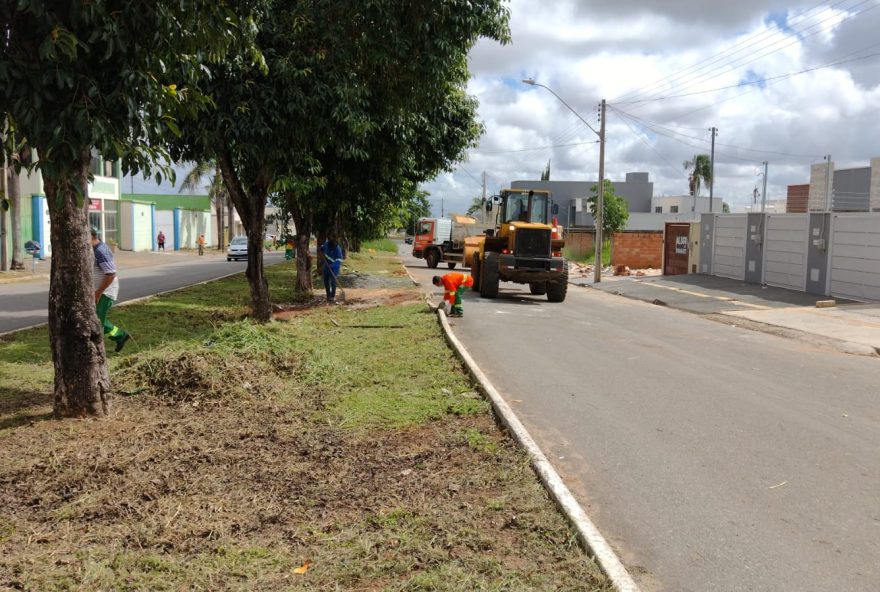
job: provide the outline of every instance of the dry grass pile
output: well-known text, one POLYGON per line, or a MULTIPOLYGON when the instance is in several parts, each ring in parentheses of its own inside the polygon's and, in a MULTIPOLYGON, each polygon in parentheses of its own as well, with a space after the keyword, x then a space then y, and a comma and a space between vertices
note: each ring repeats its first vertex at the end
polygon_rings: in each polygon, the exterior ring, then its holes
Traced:
POLYGON ((180 590, 334 590, 585 590, 597 575, 520 454, 486 416, 461 416, 400 431, 355 433, 316 420, 315 411, 325 407, 324 395, 316 388, 289 402, 245 400, 216 406, 170 405, 151 398, 125 400, 110 420, 70 422, 61 431, 53 421, 20 428, 4 442, 0 480, 0 588, 39 590, 180 590), (304 575, 293 572, 308 561, 311 567, 304 575))

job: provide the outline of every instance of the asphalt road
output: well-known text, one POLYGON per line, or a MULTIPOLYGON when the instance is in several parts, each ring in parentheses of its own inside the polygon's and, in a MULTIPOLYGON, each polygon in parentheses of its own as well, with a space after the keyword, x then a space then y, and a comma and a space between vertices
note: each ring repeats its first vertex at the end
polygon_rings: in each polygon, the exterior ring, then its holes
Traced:
MULTIPOLYGON (((464 302, 465 317, 451 320, 455 332, 519 416, 645 591, 880 591, 880 360, 822 350, 796 341, 724 325, 689 314, 571 285, 566 303, 551 304, 514 284, 505 285, 498 300, 483 300, 470 292, 464 302)), ((447 270, 427 270, 423 261, 408 259, 412 275, 430 287, 430 276, 447 270)))
MULTIPOLYGON (((163 292, 214 279, 237 272, 243 272, 247 265, 246 261, 227 262, 223 257, 207 257, 203 260, 187 260, 153 266, 119 270, 120 288, 120 302, 152 295, 163 292)), ((48 314, 48 281, 14 284, 0 284, 0 333, 6 332, 46 322, 48 314)), ((283 260, 283 252, 265 252, 265 264, 277 263, 283 260)))

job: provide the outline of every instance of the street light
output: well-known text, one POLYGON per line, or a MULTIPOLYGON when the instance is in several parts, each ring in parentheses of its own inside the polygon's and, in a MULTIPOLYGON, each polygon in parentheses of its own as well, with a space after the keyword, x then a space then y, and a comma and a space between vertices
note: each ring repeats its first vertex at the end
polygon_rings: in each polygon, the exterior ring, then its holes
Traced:
POLYGON ((601 282, 603 234, 604 206, 604 181, 606 100, 602 99, 600 107, 600 128, 597 132, 590 123, 585 120, 582 116, 554 91, 546 85, 538 83, 532 78, 522 79, 525 84, 542 87, 552 94, 587 126, 594 133, 598 136, 600 147, 599 178, 597 196, 597 203, 595 221, 596 228, 594 274, 594 283, 601 282))

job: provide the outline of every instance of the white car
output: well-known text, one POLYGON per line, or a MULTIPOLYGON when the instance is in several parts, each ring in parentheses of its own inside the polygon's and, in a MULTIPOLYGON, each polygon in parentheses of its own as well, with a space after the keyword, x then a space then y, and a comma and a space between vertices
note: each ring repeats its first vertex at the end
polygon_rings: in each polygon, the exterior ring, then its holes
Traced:
POLYGON ((243 236, 239 236, 232 239, 227 250, 227 261, 231 261, 241 259, 247 259, 248 255, 248 244, 247 237, 243 236))

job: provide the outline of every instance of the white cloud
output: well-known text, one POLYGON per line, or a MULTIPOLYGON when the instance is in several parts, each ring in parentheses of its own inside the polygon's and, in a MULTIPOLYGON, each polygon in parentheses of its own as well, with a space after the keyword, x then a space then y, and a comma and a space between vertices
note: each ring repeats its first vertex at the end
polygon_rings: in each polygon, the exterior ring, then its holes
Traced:
POLYGON ((880 55, 775 81, 771 78, 817 66, 880 52, 876 31, 880 25, 878 3, 861 0, 828 0, 824 3, 757 0, 719 3, 684 0, 553 1, 512 0, 512 45, 480 42, 471 54, 471 91, 480 101, 480 116, 487 126, 481 145, 458 170, 425 186, 446 212, 463 210, 480 191, 480 173, 488 172, 490 193, 518 179, 537 178, 550 158, 553 180, 595 179, 598 165, 597 137, 546 90, 521 84, 520 79, 530 76, 552 88, 596 128, 596 105, 603 96, 620 110, 648 121, 650 125, 609 112, 606 169, 609 177, 621 180, 628 171, 649 171, 657 194, 681 193, 687 189, 682 160, 709 150, 709 127, 718 127, 716 194, 737 205, 750 201, 762 160, 770 161, 769 197, 784 197, 787 184, 808 182, 810 164, 829 152, 839 164, 864 164, 880 152, 875 140, 880 134, 880 67, 880 55), (621 101, 691 93, 701 94, 643 103, 625 103, 621 101), (739 87, 735 85, 767 78, 766 83, 739 87), (548 145, 584 144, 535 150, 548 145), (717 92, 705 92, 725 86, 735 87, 717 92))

